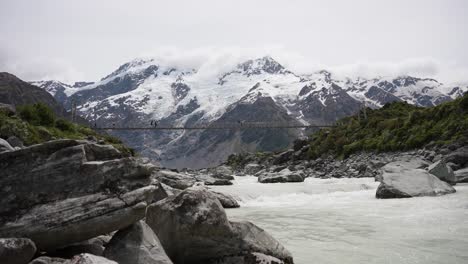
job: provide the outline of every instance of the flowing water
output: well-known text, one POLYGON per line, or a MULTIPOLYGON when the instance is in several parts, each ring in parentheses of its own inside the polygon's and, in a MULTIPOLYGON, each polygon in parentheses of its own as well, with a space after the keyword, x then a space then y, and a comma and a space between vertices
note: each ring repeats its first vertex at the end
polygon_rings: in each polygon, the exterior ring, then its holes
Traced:
POLYGON ((242 208, 226 210, 230 220, 248 220, 263 228, 275 237, 292 253, 296 264, 329 263, 394 263, 398 264, 407 263, 468 263, 468 184, 456 185, 457 193, 438 197, 425 197, 405 199, 375 199, 375 192, 378 185, 373 179, 309 179, 302 183, 259 184, 254 176, 236 177, 233 186, 219 186, 213 189, 237 196, 242 208))

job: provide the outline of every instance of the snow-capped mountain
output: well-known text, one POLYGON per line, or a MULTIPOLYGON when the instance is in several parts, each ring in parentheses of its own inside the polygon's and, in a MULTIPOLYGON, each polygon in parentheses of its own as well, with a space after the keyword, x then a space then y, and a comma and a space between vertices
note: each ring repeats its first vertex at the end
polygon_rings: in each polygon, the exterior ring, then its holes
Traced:
MULTIPOLYGON (((212 125, 225 122, 235 123, 239 121, 256 122, 286 122, 292 124, 330 124, 343 117, 354 114, 365 105, 369 107, 380 107, 389 102, 402 100, 420 106, 432 106, 453 99, 467 91, 468 87, 447 87, 433 79, 423 79, 406 76, 396 78, 356 79, 335 79, 327 70, 305 75, 295 74, 270 57, 264 57, 240 63, 230 70, 213 76, 201 74, 198 69, 184 68, 161 64, 153 59, 138 59, 125 64, 96 83, 77 83, 69 85, 53 81, 34 82, 35 85, 42 87, 69 108, 72 100, 77 104, 77 108, 85 118, 99 126, 149 126, 151 121, 156 121, 161 125, 181 126, 198 125, 212 125)), ((174 167, 202 167, 214 165, 226 159, 229 154, 244 151, 272 151, 284 148, 291 144, 292 140, 310 131, 287 129, 268 130, 264 129, 246 130, 164 131, 158 132, 112 132, 124 139, 130 145, 149 157, 160 160, 163 165, 174 167)))

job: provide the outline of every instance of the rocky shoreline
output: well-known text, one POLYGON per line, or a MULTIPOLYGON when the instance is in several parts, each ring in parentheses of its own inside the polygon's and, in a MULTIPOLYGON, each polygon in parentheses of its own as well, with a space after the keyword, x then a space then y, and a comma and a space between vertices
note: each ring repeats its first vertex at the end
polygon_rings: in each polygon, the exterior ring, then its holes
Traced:
POLYGON ((0 225, 0 258, 3 263, 33 263, 38 264, 67 263, 119 263, 123 264, 178 263, 294 263, 291 254, 278 242, 263 230, 251 223, 229 221, 223 207, 239 207, 231 196, 209 191, 204 185, 227 184, 232 177, 229 173, 186 175, 158 168, 137 158, 126 156, 112 146, 85 140, 55 140, 23 148, 14 148, 6 141, 1 141, 0 164, 0 189, 2 194, 0 225))

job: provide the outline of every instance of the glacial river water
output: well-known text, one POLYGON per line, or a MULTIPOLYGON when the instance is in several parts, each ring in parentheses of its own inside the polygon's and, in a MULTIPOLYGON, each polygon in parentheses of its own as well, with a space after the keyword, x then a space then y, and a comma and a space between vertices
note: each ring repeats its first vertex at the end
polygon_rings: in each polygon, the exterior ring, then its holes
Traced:
POLYGON ((378 185, 371 178, 359 179, 307 179, 302 183, 259 184, 254 176, 236 177, 233 186, 218 186, 213 189, 237 196, 242 208, 226 210, 230 220, 248 220, 265 229, 283 244, 293 255, 296 264, 329 263, 343 264, 352 263, 393 263, 397 264, 436 263, 468 263, 468 184, 455 185, 457 192, 446 196, 403 199, 375 199, 375 192, 378 185))

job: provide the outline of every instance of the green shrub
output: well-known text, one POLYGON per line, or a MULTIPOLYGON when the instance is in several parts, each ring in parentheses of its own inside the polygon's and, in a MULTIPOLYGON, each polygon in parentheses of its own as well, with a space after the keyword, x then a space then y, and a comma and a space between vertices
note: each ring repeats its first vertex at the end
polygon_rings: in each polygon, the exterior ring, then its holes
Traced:
POLYGON ((55 127, 63 131, 74 132, 75 130, 75 129, 74 125, 70 122, 66 120, 62 119, 58 119, 55 123, 55 127))
POLYGON ((17 110, 21 118, 26 121, 35 125, 44 126, 53 126, 55 122, 55 115, 49 107, 42 103, 38 103, 33 105, 27 105, 19 106, 17 110))
POLYGON ((368 119, 359 121, 358 116, 347 117, 340 120, 334 128, 320 130, 309 137, 310 141, 308 155, 312 160, 325 154, 333 154, 339 157, 346 157, 355 152, 362 151, 376 151, 380 152, 387 151, 407 150, 421 147, 431 142, 436 142, 440 144, 448 144, 458 140, 468 142, 468 93, 461 98, 430 108, 417 107, 403 102, 395 102, 387 104, 379 109, 367 109, 368 119))

